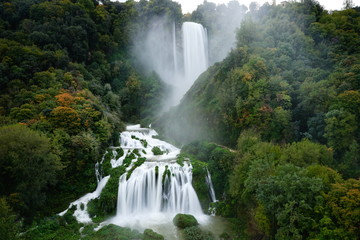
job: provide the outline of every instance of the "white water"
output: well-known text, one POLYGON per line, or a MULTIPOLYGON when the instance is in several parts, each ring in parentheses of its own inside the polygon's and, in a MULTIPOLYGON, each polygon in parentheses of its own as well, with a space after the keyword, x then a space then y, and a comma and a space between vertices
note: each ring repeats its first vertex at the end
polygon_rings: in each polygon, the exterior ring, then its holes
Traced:
POLYGON ((208 65, 208 46, 207 33, 201 24, 196 23, 192 22, 184 22, 182 26, 183 38, 184 65, 185 77, 186 84, 190 87, 193 83, 199 76, 203 72, 207 69, 208 65))
POLYGON ((206 182, 209 188, 210 197, 212 202, 216 202, 216 200, 217 202, 216 197, 213 185, 211 178, 211 175, 209 171, 208 170, 207 168, 206 171, 207 169, 206 182))
POLYGON ((171 92, 168 97, 164 102, 164 110, 168 110, 168 108, 179 104, 181 99, 201 73, 205 71, 208 67, 208 39, 206 29, 200 24, 192 22, 184 22, 181 29, 181 39, 177 39, 178 34, 175 24, 169 25, 167 19, 156 19, 150 25, 147 33, 142 33, 136 41, 134 52, 143 66, 149 73, 155 71, 162 80, 172 88, 171 92))
MULTIPOLYGON (((116 160, 112 160, 113 168, 122 164, 126 154, 131 153, 134 149, 138 149, 141 157, 145 157, 147 160, 133 171, 130 178, 126 179, 128 174, 126 173, 120 177, 119 182, 117 209, 116 216, 107 222, 116 224, 121 226, 134 228, 141 231, 147 228, 152 228, 161 232, 161 226, 172 224, 173 217, 178 213, 186 213, 194 215, 200 222, 205 223, 208 218, 203 212, 196 193, 192 186, 192 167, 190 163, 185 161, 182 167, 176 162, 176 158, 181 150, 170 144, 152 137, 158 135, 154 130, 140 127, 139 125, 127 127, 127 131, 121 132, 121 148, 124 149, 124 156, 116 160), (156 156, 151 151, 153 147, 159 147, 165 154, 156 156), (146 146, 138 139, 144 140, 148 143, 146 146), (167 168, 171 173, 165 174, 167 168)), ((173 226, 173 237, 176 238, 176 232, 173 226)), ((133 163, 137 161, 137 159, 133 159, 133 163)), ((131 169, 132 165, 127 168, 131 169)))
POLYGON ((99 181, 97 187, 95 191, 91 193, 89 193, 85 195, 79 199, 71 203, 70 204, 68 208, 68 209, 58 214, 62 217, 72 206, 76 206, 76 209, 73 215, 77 220, 78 222, 85 223, 91 223, 92 221, 87 211, 87 205, 90 200, 94 199, 99 197, 102 191, 110 177, 111 176, 106 176, 99 181))
POLYGON ((177 73, 178 71, 178 67, 177 52, 176 34, 176 30, 175 23, 173 23, 173 51, 174 67, 174 72, 177 73))
POLYGON ((184 22, 182 26, 182 38, 183 50, 182 54, 183 60, 183 67, 180 72, 177 59, 176 51, 177 45, 176 47, 175 31, 173 31, 173 42, 174 62, 175 70, 173 74, 170 78, 169 84, 174 87, 174 91, 172 95, 172 99, 169 100, 170 106, 177 105, 185 94, 190 88, 198 77, 202 73, 208 68, 208 41, 206 29, 200 24, 192 22, 184 22))

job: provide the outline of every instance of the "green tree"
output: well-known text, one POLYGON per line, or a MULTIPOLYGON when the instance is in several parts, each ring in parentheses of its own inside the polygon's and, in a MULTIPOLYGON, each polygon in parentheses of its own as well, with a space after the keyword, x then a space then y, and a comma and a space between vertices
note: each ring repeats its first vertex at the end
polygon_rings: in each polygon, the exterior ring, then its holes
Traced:
POLYGON ((325 207, 322 212, 323 216, 320 222, 320 233, 318 234, 317 239, 358 239, 358 234, 360 230, 360 205, 359 201, 360 195, 360 180, 350 179, 342 183, 333 184, 330 192, 325 195, 325 207))
POLYGON ((325 131, 325 135, 324 135, 327 139, 329 145, 333 148, 338 151, 343 151, 350 146, 356 136, 355 132, 357 129, 356 119, 354 115, 342 109, 336 109, 327 113, 325 120, 326 124, 325 131))
POLYGON ((279 166, 273 176, 269 176, 263 183, 259 185, 256 191, 256 197, 260 203, 264 206, 266 214, 271 224, 271 231, 270 239, 302 239, 310 233, 313 225, 316 221, 316 215, 314 211, 317 201, 317 197, 320 193, 323 187, 322 183, 320 179, 306 176, 306 172, 302 169, 290 164, 289 165, 279 166))
POLYGON ((44 203, 45 197, 44 191, 49 184, 55 184, 57 172, 63 168, 58 157, 52 153, 50 142, 48 138, 22 125, 11 125, 0 128, 0 170, 0 191, 1 195, 10 196, 17 196, 19 203, 9 201, 16 211, 20 211, 22 215, 31 218, 35 213, 39 206, 44 203))
POLYGON ((314 164, 331 165, 333 162, 333 155, 332 151, 325 146, 317 143, 312 142, 307 139, 305 139, 300 142, 295 142, 285 147, 283 153, 281 157, 281 163, 289 163, 293 164, 297 166, 304 167, 314 164))

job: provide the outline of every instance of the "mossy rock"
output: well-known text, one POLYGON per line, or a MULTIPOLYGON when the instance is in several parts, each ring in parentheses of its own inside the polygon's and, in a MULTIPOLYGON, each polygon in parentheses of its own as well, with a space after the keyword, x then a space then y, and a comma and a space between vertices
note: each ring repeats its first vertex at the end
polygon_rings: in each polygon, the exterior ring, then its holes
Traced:
POLYGON ((150 229, 145 229, 144 233, 142 234, 144 234, 144 238, 142 239, 147 240, 164 240, 164 236, 161 235, 157 233, 150 229))
POLYGON ((185 214, 178 214, 174 217, 173 221, 174 225, 181 229, 184 229, 189 227, 196 226, 199 224, 195 217, 193 215, 185 214))

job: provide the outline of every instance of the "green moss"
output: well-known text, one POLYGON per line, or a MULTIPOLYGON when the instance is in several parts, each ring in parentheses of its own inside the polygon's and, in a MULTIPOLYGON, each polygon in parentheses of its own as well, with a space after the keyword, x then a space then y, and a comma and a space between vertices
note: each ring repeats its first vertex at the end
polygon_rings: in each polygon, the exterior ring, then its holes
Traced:
POLYGON ((124 154, 124 150, 121 148, 117 148, 116 150, 117 154, 116 157, 119 158, 123 156, 124 154))
POLYGON ((185 214, 177 214, 173 219, 173 221, 174 225, 181 229, 184 229, 189 227, 196 226, 199 224, 195 217, 193 215, 185 214))
POLYGON ((93 216, 97 216, 100 218, 104 216, 106 216, 114 214, 116 209, 119 178, 121 175, 125 173, 125 167, 121 166, 116 168, 111 169, 110 174, 111 175, 98 200, 99 201, 96 200, 90 201, 90 205, 88 205, 88 207, 90 206, 90 211, 93 216), (93 203, 96 206, 92 206, 93 203))
POLYGON ((166 178, 166 176, 169 180, 171 176, 171 172, 168 168, 168 165, 166 165, 165 168, 165 170, 162 176, 162 185, 164 185, 166 178))
POLYGON ((191 162, 193 169, 193 175, 192 184, 197 194, 200 201, 202 207, 204 211, 208 211, 209 205, 211 201, 209 197, 209 191, 208 186, 206 183, 205 178, 207 174, 206 170, 207 164, 198 160, 191 158, 191 162))
POLYGON ((162 151, 161 150, 159 147, 156 146, 152 148, 152 151, 154 155, 162 155, 165 153, 162 151))
POLYGON ((157 166, 155 166, 155 175, 156 181, 158 179, 159 171, 159 167, 157 166))
POLYGON ((177 157, 176 161, 182 168, 184 165, 185 157, 181 154, 180 153, 177 157))
POLYGON ((161 235, 157 233, 150 229, 145 229, 144 233, 142 234, 144 234, 144 238, 142 239, 147 240, 164 240, 164 237, 161 235))
POLYGON ((133 135, 131 135, 131 138, 137 140, 141 141, 140 140, 140 139, 133 135))
POLYGON ((111 169, 112 171, 112 166, 110 160, 104 160, 104 161, 101 165, 101 166, 104 176, 110 175, 111 169))
POLYGON ((131 164, 132 160, 131 158, 127 157, 123 160, 123 162, 122 166, 126 168, 131 164))
POLYGON ((112 149, 108 148, 104 156, 104 161, 109 161, 114 158, 113 152, 112 149))
POLYGON ((148 143, 145 139, 141 139, 140 141, 145 148, 147 148, 148 144, 148 143))
POLYGON ((140 156, 139 150, 137 149, 135 149, 132 151, 135 155, 140 156))
POLYGON ((126 168, 129 166, 130 166, 131 163, 133 159, 136 159, 136 155, 132 152, 130 153, 128 153, 123 162, 122 166, 126 168))
POLYGON ((128 180, 130 177, 133 171, 138 167, 143 164, 146 160, 146 158, 138 158, 138 160, 137 161, 133 163, 133 167, 127 172, 127 176, 126 179, 128 180))

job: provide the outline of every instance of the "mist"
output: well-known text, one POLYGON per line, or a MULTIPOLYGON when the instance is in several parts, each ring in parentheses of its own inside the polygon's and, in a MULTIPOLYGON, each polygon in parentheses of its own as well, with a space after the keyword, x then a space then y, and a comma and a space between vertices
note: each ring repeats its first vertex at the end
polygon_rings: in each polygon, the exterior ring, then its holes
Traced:
POLYGON ((191 20, 197 22, 201 23, 207 29, 209 41, 209 61, 210 65, 223 60, 227 56, 231 49, 235 47, 236 35, 236 29, 240 27, 241 21, 243 20, 248 9, 245 5, 241 5, 238 1, 231 0, 226 4, 217 4, 210 2, 205 2, 201 5, 193 12, 191 16, 191 20))
POLYGON ((171 22, 167 17, 158 17, 151 20, 146 31, 137 33, 134 39, 134 47, 133 52, 143 69, 148 73, 155 71, 161 80, 169 86, 169 91, 163 105, 163 111, 164 111, 175 105, 179 104, 181 99, 199 75, 207 69, 208 65, 208 43, 206 30, 199 24, 191 22, 184 22, 181 27, 176 27, 175 22, 171 22))

